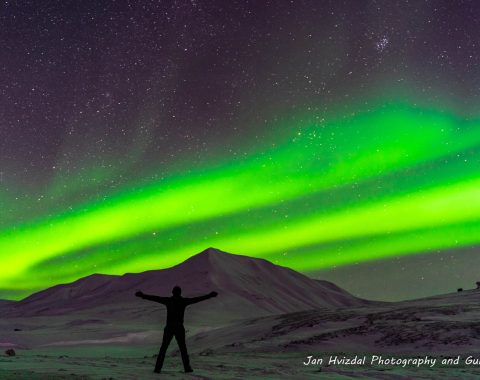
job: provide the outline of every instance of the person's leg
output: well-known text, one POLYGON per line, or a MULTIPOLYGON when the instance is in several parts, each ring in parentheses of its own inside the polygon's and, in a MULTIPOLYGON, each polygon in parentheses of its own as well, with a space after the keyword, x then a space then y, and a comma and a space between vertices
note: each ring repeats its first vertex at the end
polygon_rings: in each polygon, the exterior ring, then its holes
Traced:
POLYGON ((166 328, 165 328, 161 347, 160 348, 155 367, 155 372, 160 372, 162 368, 166 352, 169 345, 173 337, 173 333, 170 329, 166 328))
POLYGON ((183 326, 178 328, 175 331, 175 337, 177 341, 180 351, 184 368, 185 372, 191 372, 193 371, 190 365, 185 339, 185 331, 183 326))

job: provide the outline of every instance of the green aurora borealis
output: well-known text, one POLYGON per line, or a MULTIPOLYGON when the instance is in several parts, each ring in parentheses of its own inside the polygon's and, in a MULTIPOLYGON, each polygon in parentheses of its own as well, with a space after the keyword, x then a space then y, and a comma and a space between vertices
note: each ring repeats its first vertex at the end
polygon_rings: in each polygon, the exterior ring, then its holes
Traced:
POLYGON ((353 113, 323 118, 305 113, 300 119, 277 126, 283 133, 244 157, 234 157, 165 178, 88 203, 81 203, 65 211, 13 225, 4 225, 0 231, 0 288, 18 298, 39 289, 94 273, 121 274, 171 266, 210 246, 231 252, 266 258, 276 263, 306 272, 324 268, 402 255, 408 255, 474 245, 480 243, 480 176, 479 171, 480 119, 460 117, 450 112, 396 101, 388 102, 353 113))

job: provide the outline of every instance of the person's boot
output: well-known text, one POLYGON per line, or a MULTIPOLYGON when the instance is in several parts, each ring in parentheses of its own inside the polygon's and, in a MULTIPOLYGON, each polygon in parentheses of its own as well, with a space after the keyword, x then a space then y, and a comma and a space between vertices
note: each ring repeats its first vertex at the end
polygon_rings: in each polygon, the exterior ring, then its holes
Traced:
POLYGON ((182 355, 182 360, 184 367, 184 371, 185 373, 189 373, 193 372, 193 370, 190 365, 189 355, 182 355))

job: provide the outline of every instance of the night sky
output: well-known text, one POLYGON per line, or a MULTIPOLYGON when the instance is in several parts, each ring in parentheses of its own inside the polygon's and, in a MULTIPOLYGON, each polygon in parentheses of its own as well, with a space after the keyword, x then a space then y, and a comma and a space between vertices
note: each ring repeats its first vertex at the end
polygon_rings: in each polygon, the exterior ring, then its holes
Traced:
POLYGON ((317 277, 329 279, 357 295, 389 300, 411 298, 473 287, 480 261, 480 117, 480 4, 474 1, 249 1, 241 0, 142 1, 52 1, 2 1, 0 9, 0 298, 18 299, 34 291, 96 273, 120 274, 169 267, 208 247, 267 259, 317 277))

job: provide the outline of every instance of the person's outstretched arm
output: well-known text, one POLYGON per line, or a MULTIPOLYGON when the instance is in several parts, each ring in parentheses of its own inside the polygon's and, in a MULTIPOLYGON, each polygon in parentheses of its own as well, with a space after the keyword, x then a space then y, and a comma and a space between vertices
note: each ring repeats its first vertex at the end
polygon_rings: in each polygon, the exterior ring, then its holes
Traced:
POLYGON ((141 291, 137 291, 135 294, 137 297, 148 300, 165 304, 169 297, 163 297, 152 295, 145 294, 141 291))
POLYGON ((217 292, 213 291, 203 296, 188 298, 184 299, 186 300, 188 305, 200 302, 217 296, 218 294, 217 292))

